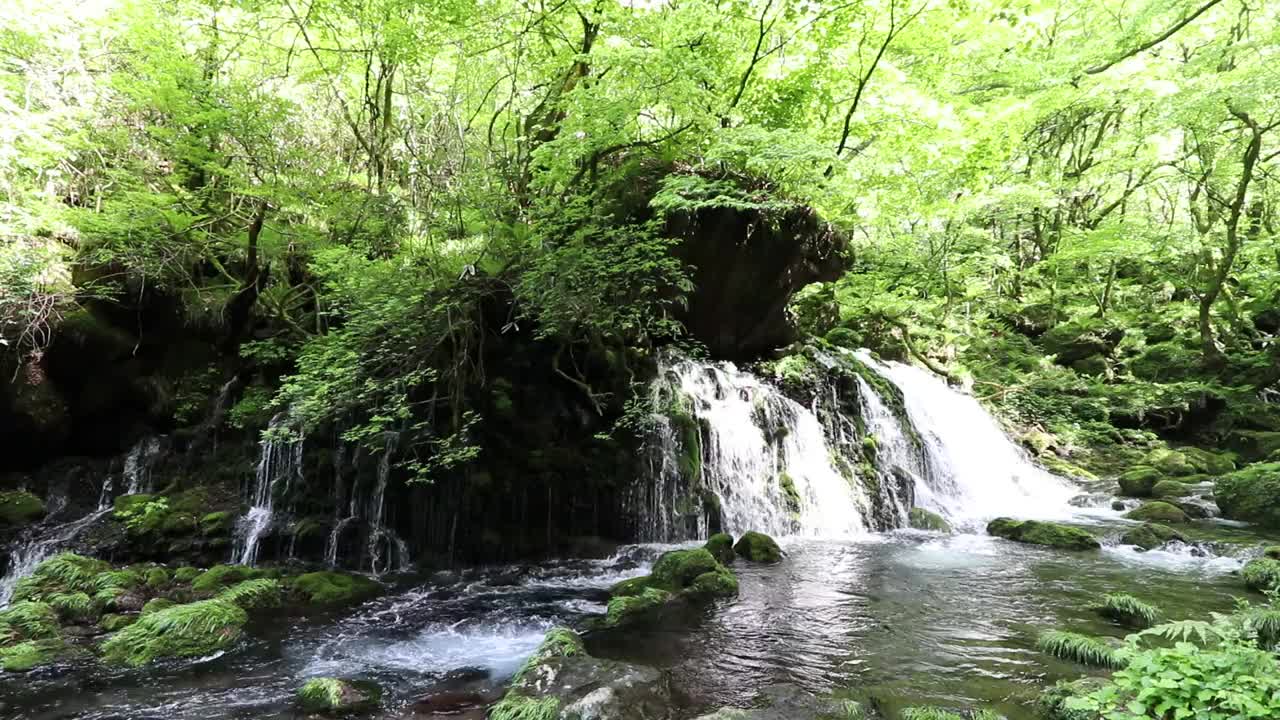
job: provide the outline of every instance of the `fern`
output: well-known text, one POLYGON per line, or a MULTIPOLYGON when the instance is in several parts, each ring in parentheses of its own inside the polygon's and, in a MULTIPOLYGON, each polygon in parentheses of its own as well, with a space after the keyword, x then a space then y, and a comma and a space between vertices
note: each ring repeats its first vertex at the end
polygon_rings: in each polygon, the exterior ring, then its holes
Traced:
POLYGON ((56 612, 48 604, 21 600, 0 611, 0 644, 6 644, 19 639, 45 639, 58 637, 58 626, 56 612))
POLYGON ((243 581, 217 594, 216 599, 233 604, 243 609, 248 610, 270 607, 275 607, 280 604, 281 586, 277 580, 264 578, 260 579, 243 581))
POLYGON ((910 707, 903 710, 902 715, 902 720, 966 720, 963 716, 958 713, 933 707, 910 707))
POLYGON ((1041 651, 1058 658, 1089 666, 1114 669, 1118 669, 1127 665, 1123 651, 1107 644, 1099 639, 1075 633, 1055 630, 1042 634, 1037 641, 1037 646, 1041 651))
POLYGON ((164 657, 198 657, 226 649, 238 639, 247 620, 244 610, 230 602, 214 599, 174 607, 141 616, 138 621, 108 638, 102 645, 104 661, 139 666, 164 657))
POLYGON ((55 593, 47 596, 46 600, 49 605, 57 611, 60 616, 70 619, 87 619, 95 617, 98 613, 93 599, 87 594, 83 592, 73 593, 55 593))
POLYGON ((1273 649, 1280 645, 1280 609, 1272 608, 1260 608, 1251 611, 1244 616, 1247 629, 1251 630, 1257 637, 1259 642, 1264 648, 1273 649))
POLYGON ((1220 617, 1218 621, 1184 620, 1170 622, 1145 630, 1138 634, 1139 637, 1154 636, 1176 641, 1185 641, 1194 637, 1202 644, 1206 644, 1220 640, 1224 637, 1220 617))
POLYGON ((1096 608, 1100 614, 1120 624, 1137 629, 1151 628, 1158 621, 1160 613, 1155 607, 1145 603, 1128 594, 1109 594, 1104 596, 1103 603, 1096 608))
POLYGON ((495 706, 489 716, 490 720, 556 720, 559 714, 560 702, 557 698, 551 697, 536 699, 509 694, 495 706))

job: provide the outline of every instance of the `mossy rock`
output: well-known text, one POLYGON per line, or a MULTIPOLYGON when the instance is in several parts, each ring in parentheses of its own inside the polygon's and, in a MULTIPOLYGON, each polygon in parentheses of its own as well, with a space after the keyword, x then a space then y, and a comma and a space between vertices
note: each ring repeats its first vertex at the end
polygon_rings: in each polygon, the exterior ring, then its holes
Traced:
POLYGON ((1157 498, 1176 498, 1183 497, 1190 494, 1190 488, 1185 484, 1176 480, 1162 480, 1153 487, 1151 492, 1151 496, 1157 498))
POLYGON ((43 518, 46 513, 46 507, 42 500, 34 494, 24 491, 0 492, 0 528, 25 526, 43 518))
POLYGON ((573 657, 586 654, 585 646, 580 636, 574 631, 566 627, 555 627, 548 631, 533 653, 515 674, 512 679, 513 684, 518 682, 535 667, 553 658, 573 657))
POLYGON ((134 615, 110 614, 105 614, 99 621, 98 625, 104 632, 111 633, 116 632, 132 624, 137 621, 138 616, 134 615))
POLYGON ((191 581, 192 589, 197 592, 213 592, 230 585, 263 576, 263 572, 251 567, 239 565, 219 565, 206 570, 191 581))
POLYGON ((14 643, 0 647, 0 669, 6 672, 26 672, 54 661, 66 651, 66 645, 60 640, 39 640, 14 643))
POLYGON ((1216 481, 1214 496, 1224 516, 1231 519, 1249 521, 1270 529, 1280 529, 1280 463, 1261 463, 1248 466, 1243 469, 1225 475, 1216 481))
POLYGON ((701 574, 693 582, 683 593, 687 597, 698 599, 704 599, 736 596, 739 591, 739 583, 734 573, 726 568, 722 568, 701 574))
POLYGON ((1186 539, 1182 534, 1166 525, 1148 522, 1138 527, 1127 530, 1122 536, 1120 540, 1122 544, 1138 546, 1144 550, 1150 550, 1172 541, 1181 541, 1185 543, 1186 539))
POLYGON ((167 598, 157 597, 147 601, 141 611, 141 615, 147 615, 164 610, 177 605, 174 601, 167 598))
POLYGON ((727 533, 717 533, 709 538, 704 547, 720 563, 726 565, 732 564, 736 556, 733 547, 733 539, 731 535, 727 533))
POLYGON ((1240 430, 1235 430, 1228 434, 1226 441, 1231 449, 1238 452, 1243 459, 1255 462, 1269 458, 1280 451, 1280 431, 1240 430))
POLYGON ((1162 501, 1150 501, 1125 514, 1126 519, 1165 524, 1177 524, 1186 523, 1191 520, 1184 511, 1176 506, 1162 501))
POLYGON ((173 578, 175 582, 186 584, 191 582, 201 575, 202 571, 197 568, 189 566, 183 566, 174 571, 173 578))
POLYGON ((1280 546, 1269 546, 1264 548, 1263 553, 1264 556, 1271 559, 1280 560, 1280 546))
POLYGON ((610 589, 610 595, 614 597, 623 596, 633 596, 641 594, 646 589, 651 587, 651 576, 646 575, 627 579, 615 584, 610 589))
POLYGON ((1241 571, 1246 587, 1259 592, 1268 592, 1280 590, 1280 560, 1269 558, 1257 558, 1248 562, 1241 571))
POLYGON ((675 598, 671 592, 652 587, 648 587, 636 595, 613 597, 608 604, 603 626, 613 628, 650 620, 675 598))
POLYGON ((297 692, 297 703, 300 709, 308 713, 342 715, 375 710, 381 702, 382 690, 375 682, 343 679, 325 677, 309 679, 297 692))
POLYGON ((199 521, 200 533, 206 536, 219 535, 229 535, 234 528, 235 518, 234 514, 228 511, 217 511, 204 514, 199 521))
POLYGON ((720 569, 722 566, 709 551, 703 548, 669 551, 660 556, 653 566, 650 577, 652 586, 673 592, 680 591, 691 585, 700 575, 720 569))
POLYGON ((158 530, 164 535, 170 537, 183 537, 197 534, 199 530, 199 521, 195 515, 187 513, 181 513, 167 512, 158 524, 158 530))
POLYGON ((349 604, 367 599, 380 593, 383 587, 375 581, 360 575, 328 571, 319 571, 298 576, 286 582, 291 594, 296 599, 309 604, 334 606, 349 604))
POLYGON ((1009 518, 997 518, 989 523, 987 527, 988 534, 1017 542, 1070 550, 1094 550, 1101 548, 1100 542, 1091 534, 1083 530, 1058 523, 1030 520, 1020 521, 1009 518))
POLYGON ((101 646, 103 662, 138 667, 162 658, 198 658, 228 649, 239 639, 248 617, 244 610, 234 604, 216 599, 212 599, 173 607, 140 616, 137 622, 109 637, 101 646))
POLYGON ((1147 466, 1137 466, 1122 474, 1118 480, 1120 487, 1121 494, 1130 497, 1150 497, 1152 490, 1157 483, 1164 479, 1163 473, 1153 467, 1147 466))
POLYGON ((1185 454, 1180 451, 1162 448, 1150 452, 1145 459, 1145 463, 1167 476, 1185 476, 1195 474, 1196 470, 1185 454))
POLYGON ((283 587, 279 580, 269 578, 259 578, 241 582, 222 591, 216 596, 217 600, 231 603, 246 610, 256 610, 264 608, 277 607, 282 604, 283 592, 283 587))
POLYGON ((1214 477, 1224 475, 1236 470, 1236 457, 1234 453, 1222 453, 1212 452, 1201 448, 1187 447, 1180 450, 1198 474, 1209 475, 1214 477))
POLYGON ((908 523, 911 528, 918 530, 938 532, 949 534, 953 531, 949 522, 938 514, 920 507, 914 507, 909 512, 908 523))
POLYGON ((734 550, 738 556, 753 562, 764 563, 776 563, 782 560, 782 551, 774 539, 765 534, 753 531, 745 532, 734 546, 734 550))

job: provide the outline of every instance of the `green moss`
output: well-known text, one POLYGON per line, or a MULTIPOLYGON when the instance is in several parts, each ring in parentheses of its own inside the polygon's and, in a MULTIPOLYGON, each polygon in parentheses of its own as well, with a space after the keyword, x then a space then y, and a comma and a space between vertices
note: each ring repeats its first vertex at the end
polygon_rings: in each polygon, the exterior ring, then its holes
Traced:
POLYGON ((147 601, 141 610, 141 614, 147 615, 167 609, 176 605, 174 601, 167 598, 157 597, 147 601))
POLYGON ((736 556, 733 547, 733 539, 731 535, 727 533, 717 533, 709 538, 704 547, 716 560, 722 564, 727 565, 731 564, 736 556))
POLYGON ((262 572, 256 569, 239 565, 220 565, 209 568, 191 581, 192 589, 198 592, 213 592, 223 587, 261 576, 262 572))
POLYGON ((1071 550, 1087 550, 1100 549, 1100 542, 1087 531, 1057 523, 1030 520, 1019 521, 1008 518, 998 518, 987 525, 987 530, 989 534, 1018 542, 1071 550))
POLYGON ((67 621, 91 621, 96 619, 100 613, 99 607, 92 596, 84 592, 69 592, 65 593, 51 593, 42 597, 43 601, 48 603, 57 613, 59 617, 67 621))
POLYGON ((1137 546, 1145 550, 1149 550, 1175 540, 1185 542, 1185 537, 1171 527, 1157 523, 1145 523, 1140 526, 1126 531, 1119 541, 1123 544, 1137 546))
POLYGON ((99 621, 99 627, 105 632, 112 633, 120 630, 136 622, 139 617, 134 615, 106 614, 99 621))
POLYGON ((0 492, 0 527, 16 527, 29 524, 43 517, 47 511, 43 502, 39 497, 25 491, 12 491, 8 492, 0 492))
POLYGON ((778 482, 788 511, 794 516, 798 515, 801 509, 801 498, 790 475, 784 472, 778 476, 778 482))
POLYGON ((939 532, 948 534, 952 533, 952 526, 941 516, 924 508, 914 507, 909 511, 908 523, 911 528, 919 530, 939 532))
POLYGON ((1151 627, 1157 623, 1160 613, 1155 607, 1141 601, 1131 595, 1119 593, 1105 595, 1102 602, 1097 608, 1099 614, 1119 624, 1135 629, 1145 629, 1151 627))
POLYGON ((208 513, 202 516, 199 521, 199 525, 201 533, 206 536, 215 535, 229 535, 233 529, 234 523, 234 515, 228 511, 218 511, 208 513))
POLYGON ((155 589, 165 588, 170 582, 171 578, 170 573, 165 569, 161 567, 152 567, 145 572, 145 583, 148 588, 155 589))
POLYGON ((1179 508, 1166 502, 1158 501, 1146 502, 1141 506, 1125 514, 1126 519, 1167 524, 1171 523, 1175 524, 1189 522, 1188 516, 1179 508))
POLYGON ((1185 454, 1177 450, 1163 449, 1157 449, 1148 454, 1145 459, 1145 463, 1167 476, 1185 476, 1195 474, 1196 470, 1185 454))
POLYGON ((202 657, 231 647, 240 637, 247 618, 244 610, 229 602, 214 599, 176 606, 141 616, 138 621, 108 638, 102 645, 102 657, 105 662, 138 667, 158 659, 172 657, 183 658, 202 657))
POLYGON ((202 571, 196 567, 185 566, 177 569, 174 573, 174 578, 175 582, 186 584, 190 583, 200 576, 202 571))
POLYGON ((1280 546, 1269 546, 1263 549, 1263 553, 1265 557, 1272 559, 1280 560, 1280 546))
POLYGON ((1091 481, 1095 481, 1099 479, 1097 475, 1090 471, 1068 461, 1053 455, 1047 455, 1039 459, 1041 463, 1047 469, 1057 475, 1091 481))
POLYGON ((656 588, 651 587, 646 589, 638 595, 614 597, 609 601, 604 624, 608 627, 617 627, 630 624, 649 619, 671 600, 674 596, 669 592, 656 588))
POLYGON ((363 576, 336 572, 322 571, 301 575, 287 582, 292 595, 310 604, 333 605, 347 604, 363 600, 378 594, 382 588, 378 583, 363 576))
POLYGON ((1126 472, 1119 477, 1119 482, 1121 494, 1132 497, 1149 497, 1155 485, 1163 479, 1162 473, 1154 468, 1147 466, 1138 466, 1126 472))
POLYGON ((1256 461, 1266 459, 1280 452, 1280 431, 1235 430, 1231 432, 1227 438, 1227 442, 1232 449, 1238 451, 1245 460, 1256 461))
POLYGON ((1184 483, 1174 480, 1162 480, 1153 487, 1151 493, 1151 497, 1162 498, 1174 497, 1173 498, 1183 497, 1190 494, 1190 489, 1184 483))
POLYGON ((224 590, 217 595, 216 599, 236 605, 246 610, 252 610, 271 607, 277 607, 281 604, 282 592, 282 586, 278 580, 267 578, 260 578, 241 582, 224 590))
POLYGON ((1262 463, 1252 465, 1219 478, 1215 485, 1215 498, 1225 517, 1253 522, 1270 529, 1280 529, 1280 463, 1262 463))
POLYGON ((627 579, 615 584, 610 589, 611 596, 631 596, 638 595, 651 586, 651 577, 648 575, 641 576, 627 579))
POLYGON ((934 707, 922 706, 907 707, 902 711, 901 716, 902 720, 967 720, 965 717, 958 713, 943 709, 934 707))
POLYGON ((650 577, 652 586, 673 592, 680 591, 692 584, 697 577, 707 572, 714 572, 722 567, 710 552, 703 548, 670 551, 661 555, 654 564, 650 577))
POLYGON ((110 571, 110 566, 101 561, 70 553, 62 553, 42 562, 30 575, 20 580, 15 586, 13 600, 42 600, 57 595, 80 593, 92 596, 104 588, 113 586, 104 582, 121 577, 133 577, 127 574, 119 576, 110 571))
POLYGON ((45 603, 29 601, 18 601, 0 611, 0 645, 30 640, 43 640, 60 638, 57 614, 53 607, 45 603))
POLYGON ((739 591, 739 584, 735 575, 725 567, 698 576, 686 591, 684 595, 699 598, 732 597, 737 595, 739 591))
POLYGON ((1218 453, 1198 448, 1189 447, 1180 449, 1197 474, 1204 474, 1212 476, 1220 476, 1236 470, 1236 457, 1234 453, 1218 453))
POLYGON ((297 697, 298 706, 305 712, 344 714, 373 710, 380 703, 382 692, 380 687, 373 682, 327 678, 314 678, 309 680, 298 690, 297 697))
POLYGON ((6 646, 0 648, 0 668, 7 672, 25 672, 53 661, 65 650, 65 645, 60 641, 44 640, 42 641, 27 641, 6 646))
POLYGON ((489 720, 558 720, 560 711, 560 701, 554 697, 533 698, 512 693, 508 693, 501 701, 494 706, 489 715, 489 720))
POLYGON ((1268 558, 1258 558, 1248 562, 1242 570, 1242 576, 1246 585, 1249 589, 1261 592, 1268 592, 1280 590, 1280 560, 1268 558))
POLYGON ((753 562, 768 563, 776 563, 782 560, 782 552, 775 540, 767 535, 758 532, 748 531, 739 539, 734 548, 737 555, 753 562))
POLYGON ((571 657, 585 653, 585 647, 581 639, 575 631, 565 627, 557 627, 549 630, 539 645, 512 678, 511 684, 515 684, 536 666, 552 658, 561 657, 571 657))

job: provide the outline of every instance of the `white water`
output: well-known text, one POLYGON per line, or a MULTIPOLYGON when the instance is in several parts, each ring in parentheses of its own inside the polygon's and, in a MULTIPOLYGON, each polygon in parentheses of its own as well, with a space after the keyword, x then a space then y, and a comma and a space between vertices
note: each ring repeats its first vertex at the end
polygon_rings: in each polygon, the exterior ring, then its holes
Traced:
POLYGON ((11 549, 8 569, 0 582, 0 607, 7 606, 18 581, 31 574, 40 563, 64 549, 85 529, 112 510, 109 506, 99 508, 85 516, 69 523, 37 526, 31 530, 31 534, 16 542, 11 549))
MULTIPOLYGON (((812 410, 782 395, 780 391, 729 363, 710 364, 680 359, 660 369, 660 379, 654 390, 657 398, 676 398, 699 423, 701 440, 700 485, 715 497, 723 530, 737 535, 750 529, 780 535, 851 535, 865 532, 869 502, 856 478, 847 478, 835 467, 822 424, 812 410), (791 507, 784 486, 789 478, 798 507, 791 507)), ((652 479, 633 502, 641 519, 638 533, 643 541, 668 541, 704 536, 709 531, 700 496, 690 496, 681 478, 678 458, 685 442, 662 407, 655 407, 655 431, 649 436, 652 479)))
POLYGON ((236 539, 232 556, 232 563, 252 566, 256 563, 259 544, 262 537, 271 527, 274 516, 274 497, 276 485, 283 481, 286 495, 293 477, 302 473, 303 438, 281 440, 274 431, 285 428, 288 419, 286 413, 281 413, 272 419, 260 445, 260 456, 253 483, 248 495, 252 508, 237 522, 236 539))
POLYGON ((895 384, 903 393, 906 411, 923 444, 927 459, 927 468, 917 483, 917 496, 939 511, 956 520, 983 520, 1006 515, 1021 518, 1066 518, 1076 514, 1068 503, 1078 491, 1071 483, 1035 465, 1023 450, 1009 439, 994 419, 975 398, 951 388, 940 378, 925 370, 901 363, 877 361, 863 350, 856 353, 858 359, 895 384))
POLYGON ((151 466, 163 451, 161 438, 154 436, 147 436, 140 440, 134 445, 126 456, 124 463, 123 474, 127 494, 147 493, 152 491, 151 466))

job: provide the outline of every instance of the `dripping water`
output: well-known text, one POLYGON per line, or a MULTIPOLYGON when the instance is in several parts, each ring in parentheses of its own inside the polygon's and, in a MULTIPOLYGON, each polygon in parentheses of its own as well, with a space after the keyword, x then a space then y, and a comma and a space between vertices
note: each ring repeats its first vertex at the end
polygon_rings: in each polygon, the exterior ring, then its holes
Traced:
POLYGON ((249 489, 247 499, 252 507, 238 522, 232 557, 232 563, 253 566, 256 562, 261 538, 271 528, 274 515, 274 497, 277 485, 283 480, 283 493, 287 495, 294 476, 302 473, 303 438, 287 438, 281 437, 289 432, 287 413, 282 412, 271 420, 260 444, 260 456, 253 482, 249 489))

